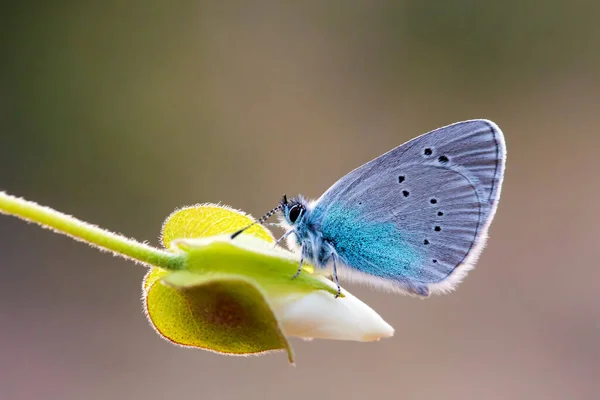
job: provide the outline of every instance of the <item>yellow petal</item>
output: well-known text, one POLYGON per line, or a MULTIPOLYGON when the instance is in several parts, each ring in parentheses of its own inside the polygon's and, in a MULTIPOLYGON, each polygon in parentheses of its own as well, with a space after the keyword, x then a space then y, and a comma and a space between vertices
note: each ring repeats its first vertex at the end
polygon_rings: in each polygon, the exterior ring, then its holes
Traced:
POLYGON ((149 320, 161 336, 170 341, 183 346, 195 347, 231 355, 242 355, 257 354, 275 350, 284 350, 288 352, 289 360, 293 362, 292 351, 262 290, 251 280, 237 275, 219 274, 206 274, 202 276, 196 275, 193 286, 174 286, 157 279, 147 289, 144 303, 149 320))
MULTIPOLYGON (((202 204, 194 206, 187 207, 177 210, 170 215, 163 224, 162 231, 162 243, 165 248, 170 248, 172 240, 186 238, 198 238, 233 233, 247 226, 255 221, 251 216, 240 211, 227 207, 210 204, 202 204)), ((272 234, 262 225, 256 224, 243 233, 252 235, 269 242, 275 242, 272 234)))

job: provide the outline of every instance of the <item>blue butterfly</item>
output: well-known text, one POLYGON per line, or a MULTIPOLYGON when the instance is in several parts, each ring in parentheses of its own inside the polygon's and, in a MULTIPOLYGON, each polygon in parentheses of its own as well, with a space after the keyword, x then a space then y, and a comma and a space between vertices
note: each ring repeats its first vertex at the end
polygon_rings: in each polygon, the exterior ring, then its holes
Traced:
POLYGON ((503 134, 496 124, 487 120, 470 120, 443 127, 420 136, 357 168, 339 180, 316 201, 307 201, 302 195, 289 200, 285 195, 280 204, 257 222, 262 223, 277 211, 282 213, 281 224, 287 230, 280 240, 288 237, 288 244, 300 252, 300 264, 296 276, 300 274, 304 260, 308 260, 318 268, 332 267, 333 277, 340 293, 338 275, 395 291, 425 297, 432 293, 447 292, 453 289, 474 266, 486 242, 488 229, 495 214, 500 196, 505 167, 506 150, 503 134))

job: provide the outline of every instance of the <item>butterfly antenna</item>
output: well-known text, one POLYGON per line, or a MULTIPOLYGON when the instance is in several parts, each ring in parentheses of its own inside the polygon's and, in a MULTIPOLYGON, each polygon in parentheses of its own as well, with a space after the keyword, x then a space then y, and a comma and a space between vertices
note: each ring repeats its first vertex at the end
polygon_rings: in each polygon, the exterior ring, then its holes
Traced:
POLYGON ((265 221, 271 217, 272 215, 283 207, 283 203, 280 203, 279 205, 271 210, 256 221, 245 227, 239 230, 231 235, 231 239, 234 239, 246 230, 251 227, 258 223, 262 225, 265 221))

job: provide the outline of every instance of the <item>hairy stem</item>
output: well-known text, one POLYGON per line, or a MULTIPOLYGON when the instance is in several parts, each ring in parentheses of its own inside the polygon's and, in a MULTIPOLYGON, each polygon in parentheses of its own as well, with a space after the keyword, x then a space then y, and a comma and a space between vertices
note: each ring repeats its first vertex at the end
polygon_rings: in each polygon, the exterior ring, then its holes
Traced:
POLYGON ((74 239, 113 253, 115 255, 124 257, 147 265, 159 267, 170 270, 181 269, 184 261, 181 255, 175 254, 156 248, 108 231, 47 207, 0 192, 0 213, 14 216, 27 221, 33 222, 43 227, 68 236, 74 239))

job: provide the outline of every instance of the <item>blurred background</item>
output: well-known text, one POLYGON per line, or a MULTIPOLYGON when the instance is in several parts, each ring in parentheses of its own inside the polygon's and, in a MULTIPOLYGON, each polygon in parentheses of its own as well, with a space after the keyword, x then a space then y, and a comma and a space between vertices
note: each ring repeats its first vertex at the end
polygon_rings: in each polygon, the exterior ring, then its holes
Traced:
POLYGON ((298 367, 288 367, 285 354, 240 359, 174 347, 157 336, 142 312, 139 289, 145 269, 11 218, 0 216, 0 399, 292 399, 598 399, 600 390, 600 267, 597 254, 600 235, 599 201, 600 89, 600 2, 519 0, 497 1, 308 1, 290 6, 282 2, 154 1, 73 2, 3 2, 0 23, 0 189, 30 199, 156 245, 162 220, 175 208, 200 202, 220 202, 259 215, 273 207, 284 192, 317 197, 345 173, 419 134, 456 121, 474 118, 491 118, 505 131, 508 147, 507 173, 500 207, 491 230, 491 240, 478 265, 454 294, 422 300, 380 293, 360 286, 346 286, 397 328, 394 338, 375 343, 294 340, 298 367))

